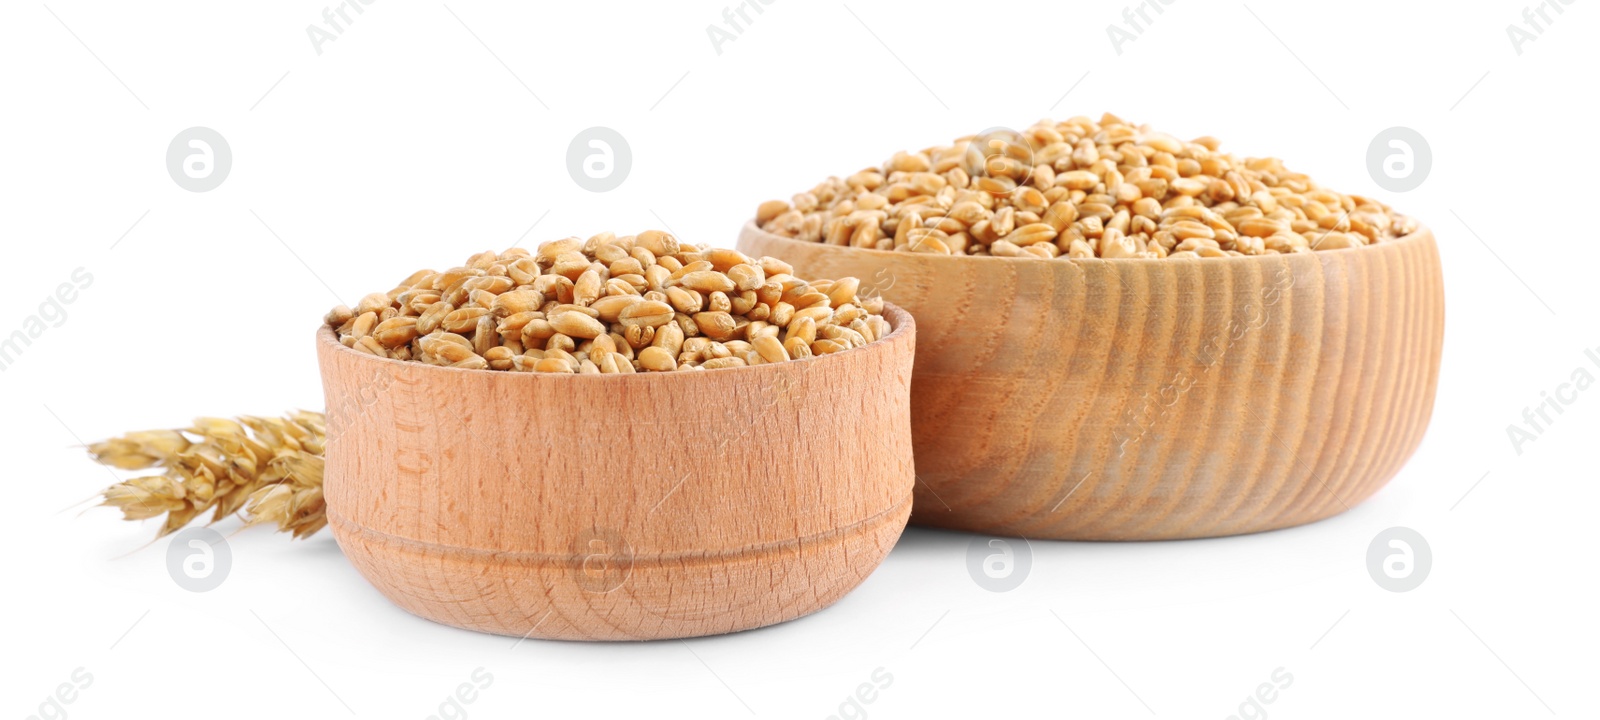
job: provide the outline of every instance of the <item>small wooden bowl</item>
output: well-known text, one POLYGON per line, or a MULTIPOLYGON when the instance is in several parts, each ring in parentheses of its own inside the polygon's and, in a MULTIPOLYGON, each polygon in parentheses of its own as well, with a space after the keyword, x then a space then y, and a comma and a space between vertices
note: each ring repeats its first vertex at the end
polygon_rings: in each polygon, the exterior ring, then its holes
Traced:
POLYGON ((455 369, 380 358, 343 347, 327 327, 317 332, 317 348, 329 413, 325 488, 330 526, 342 549, 361 573, 398 606, 421 617, 454 626, 505 635, 578 640, 661 639, 726 633, 784 622, 827 607, 866 579, 895 544, 910 513, 913 466, 910 445, 909 385, 916 330, 909 314, 892 306, 884 312, 894 332, 863 348, 786 363, 697 372, 614 375, 559 375, 455 369))
POLYGON ((917 474, 912 523, 1031 538, 1119 540, 1207 537, 1283 528, 1329 517, 1362 502, 1390 479, 1418 445, 1431 415, 1440 361, 1444 312, 1441 268, 1433 236, 1425 229, 1395 241, 1359 248, 1299 254, 1202 259, 1054 260, 947 256, 868 250, 797 241, 763 231, 747 223, 737 247, 749 256, 771 255, 793 264, 799 277, 859 277, 863 292, 877 291, 915 316, 923 337, 915 361, 912 407, 917 474))

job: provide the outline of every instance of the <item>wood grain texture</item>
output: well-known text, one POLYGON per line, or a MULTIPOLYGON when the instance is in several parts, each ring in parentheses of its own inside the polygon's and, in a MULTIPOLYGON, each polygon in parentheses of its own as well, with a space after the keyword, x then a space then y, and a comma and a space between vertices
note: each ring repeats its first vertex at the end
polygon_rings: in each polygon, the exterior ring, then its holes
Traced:
POLYGON ((913 437, 918 477, 912 523, 1031 538, 1121 540, 1208 537, 1282 528, 1329 517, 1361 502, 1392 478, 1419 443, 1432 412, 1442 344, 1444 304, 1441 270, 1434 238, 1426 229, 1396 241, 1360 248, 1299 254, 1205 259, 1052 260, 924 255, 805 243, 769 234, 747 223, 737 248, 789 261, 800 277, 854 277, 913 314, 921 332, 912 387, 913 437))
POLYGON ((397 605, 419 616, 450 625, 505 635, 582 640, 659 639, 717 634, 770 625, 812 613, 835 602, 875 569, 900 536, 910 512, 913 477, 908 396, 916 330, 908 313, 890 307, 891 335, 863 348, 800 361, 712 371, 621 375, 559 375, 465 370, 384 359, 344 348, 325 327, 317 332, 317 346, 330 418, 325 487, 331 528, 341 547, 361 573, 397 605))

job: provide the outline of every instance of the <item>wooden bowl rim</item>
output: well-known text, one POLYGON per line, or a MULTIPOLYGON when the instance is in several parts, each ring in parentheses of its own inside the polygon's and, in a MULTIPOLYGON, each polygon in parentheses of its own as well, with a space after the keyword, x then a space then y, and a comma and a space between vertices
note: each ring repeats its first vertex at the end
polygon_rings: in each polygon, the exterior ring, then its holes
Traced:
POLYGON ((585 375, 577 373, 563 373, 519 372, 485 369, 459 368, 391 358, 382 358, 347 347, 337 339, 333 328, 324 323, 319 325, 316 337, 318 345, 327 345, 335 352, 346 352, 368 361, 395 365, 401 368, 423 368, 427 371, 443 371, 500 376, 522 376, 533 377, 550 376, 554 378, 589 377, 578 382, 597 381, 593 378, 606 378, 622 382, 621 378, 671 377, 678 375, 701 376, 705 373, 716 373, 716 377, 734 378, 733 372, 740 371, 747 373, 772 372, 775 368, 791 366, 806 370, 806 363, 835 362, 834 357, 869 351, 884 352, 890 344, 902 342, 915 333, 915 321, 909 312, 885 300, 883 316, 891 325, 891 334, 859 348, 783 362, 703 371, 670 372, 600 373, 585 375))
MULTIPOLYGON (((1377 248, 1392 247, 1404 244, 1432 241, 1433 235, 1427 226, 1420 223, 1415 231, 1399 238, 1381 243, 1359 247, 1300 253, 1270 253, 1261 255, 1229 256, 1218 258, 1076 258, 1056 257, 1049 261, 1065 260, 1074 265, 1086 265, 1100 263, 1121 263, 1126 264, 1184 262, 1206 262, 1214 265, 1219 260, 1226 262, 1254 262, 1274 258, 1315 257, 1325 254, 1347 252, 1365 252, 1377 248)), ((1040 258, 1005 257, 999 256, 948 255, 935 253, 914 253, 801 241, 769 232, 759 227, 753 217, 745 223, 744 231, 757 233, 769 239, 802 247, 820 247, 890 258, 937 258, 941 261, 974 262, 996 261, 1009 262, 1041 262, 1040 258)))

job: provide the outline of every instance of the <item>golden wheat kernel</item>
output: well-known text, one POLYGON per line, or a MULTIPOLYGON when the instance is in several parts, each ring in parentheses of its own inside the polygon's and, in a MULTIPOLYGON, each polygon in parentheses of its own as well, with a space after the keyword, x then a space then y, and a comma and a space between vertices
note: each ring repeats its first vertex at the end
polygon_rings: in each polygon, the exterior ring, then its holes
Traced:
POLYGON ((390 306, 392 302, 391 298, 385 293, 372 293, 363 297, 358 303, 355 309, 355 314, 359 315, 371 312, 376 313, 390 306))
POLYGON ((798 337, 791 337, 783 342, 782 345, 787 355, 794 359, 801 359, 812 357, 814 353, 810 350, 810 343, 803 339, 798 337))
POLYGON ((763 334, 756 337, 751 343, 755 351, 767 362, 772 363, 783 362, 791 359, 783 344, 775 337, 763 334))
POLYGON ((657 327, 672 322, 674 311, 672 306, 664 302, 649 300, 641 300, 622 309, 618 316, 620 323, 626 327, 640 326, 657 327))
POLYGON ((621 294, 619 295, 610 295, 597 299, 588 307, 595 312, 594 317, 606 323, 612 323, 617 322, 623 310, 642 301, 641 295, 621 294))
POLYGON ((709 370, 737 367, 743 367, 747 365, 744 359, 736 357, 718 357, 701 363, 699 367, 709 370))
POLYGON ((502 346, 488 349, 483 355, 491 368, 498 370, 507 370, 511 368, 512 360, 514 353, 508 348, 502 346))
POLYGON ((500 337, 496 329, 496 320, 491 316, 486 315, 479 318, 477 326, 472 337, 472 344, 476 353, 482 355, 490 349, 500 345, 500 337))
POLYGON ((716 311, 705 311, 693 315, 694 322, 700 333, 714 340, 720 341, 730 339, 735 336, 735 321, 729 313, 716 311))
POLYGON ((592 254, 597 261, 608 264, 614 264, 631 258, 630 250, 622 245, 615 242, 599 244, 594 248, 592 254))
POLYGON ((640 366, 647 370, 662 372, 676 370, 677 363, 673 354, 663 348, 652 345, 643 349, 638 356, 640 366))
POLYGON ((785 339, 798 338, 802 340, 808 345, 816 340, 817 334, 817 322, 812 318, 806 317, 796 319, 788 325, 785 335, 785 339))
POLYGON ((550 316, 550 325, 559 333, 572 338, 584 338, 589 339, 605 332, 605 326, 598 320, 575 310, 567 310, 550 316))
POLYGON ((536 256, 541 265, 548 266, 554 262, 562 255, 580 251, 583 246, 583 241, 575 237, 570 237, 562 239, 544 242, 537 246, 536 256))
POLYGON ((378 323, 378 317, 376 313, 370 311, 361 314, 353 320, 350 335, 357 339, 369 335, 378 323))
POLYGON ((792 275, 794 271, 790 264, 776 258, 766 256, 758 258, 757 263, 770 280, 772 276, 779 275, 792 275))
MULTIPOLYGON (((726 292, 733 291, 736 287, 735 282, 726 275, 712 270, 698 270, 684 273, 677 278, 677 282, 687 288, 706 293, 715 292, 726 292)), ((690 267, 699 263, 695 263, 685 267, 690 267)))
POLYGON ((836 308, 831 321, 837 324, 847 325, 869 314, 865 309, 858 305, 851 304, 836 308))
POLYGON ((835 281, 827 291, 827 295, 830 305, 837 307, 856 302, 856 295, 860 285, 859 279, 852 277, 846 277, 835 281))
POLYGON ((546 359, 557 359, 566 363, 571 371, 575 372, 579 369, 580 363, 580 358, 573 354, 574 350, 566 350, 559 349, 555 350, 546 350, 546 359))
POLYGON ((598 319, 600 315, 599 311, 594 308, 576 304, 565 303, 552 305, 546 312, 547 317, 552 317, 557 314, 569 312, 576 312, 585 315, 589 317, 598 319))
POLYGON ((440 323, 440 327, 447 331, 457 333, 467 333, 475 329, 479 318, 490 315, 490 309, 476 306, 461 308, 451 311, 445 315, 440 323))
POLYGON ((606 281, 604 294, 608 296, 625 295, 638 295, 648 287, 642 275, 629 274, 611 278, 606 281))
POLYGON ((833 314, 833 310, 825 305, 818 305, 794 311, 794 316, 796 319, 803 318, 808 318, 820 324, 831 321, 833 314))
POLYGON ((608 274, 612 277, 633 274, 642 275, 645 269, 638 260, 628 257, 611 263, 607 267, 608 274))
POLYGON ((636 350, 641 349, 652 342, 656 331, 656 327, 645 325, 632 325, 624 327, 623 335, 627 345, 636 350))
POLYGON ((636 247, 642 247, 648 250, 655 256, 674 255, 679 254, 680 248, 678 240, 670 234, 659 230, 648 230, 635 236, 636 247))
POLYGON ((795 288, 784 295, 784 301, 798 309, 802 309, 816 305, 831 306, 831 301, 825 293, 816 290, 814 286, 803 286, 795 288))
POLYGON ((351 308, 343 305, 338 305, 327 313, 324 318, 324 323, 332 327, 337 328, 353 319, 355 315, 351 308))
POLYGON ((819 339, 811 344, 811 352, 816 355, 823 355, 841 352, 850 348, 846 343, 841 341, 828 339, 819 339))
POLYGON ((790 204, 781 200, 771 200, 762 203, 758 208, 757 213, 757 220, 759 224, 765 224, 790 208, 790 204))
POLYGON ((500 260, 498 253, 486 250, 471 256, 468 261, 467 266, 482 270, 486 269, 500 260))
POLYGON ((678 355, 685 340, 685 335, 680 325, 673 323, 669 323, 659 328, 651 342, 653 346, 660 347, 674 356, 678 355))
POLYGON ((670 282, 672 273, 664 266, 658 264, 648 268, 642 277, 643 283, 635 285, 641 293, 647 290, 661 290, 670 282))
POLYGON ((523 325, 520 338, 525 347, 542 347, 545 341, 556 334, 556 330, 545 317, 535 317, 530 319, 523 325))
POLYGON ((704 306, 704 296, 695 290, 674 286, 666 289, 665 293, 668 303, 679 312, 688 313, 699 312, 704 306))
POLYGON ((858 318, 850 322, 848 327, 861 335, 867 343, 874 342, 880 338, 875 328, 863 319, 858 318))
POLYGON ((448 363, 454 363, 461 362, 477 355, 470 346, 449 342, 440 341, 432 344, 429 350, 436 356, 448 363))
POLYGON ((513 260, 507 267, 507 276, 519 285, 525 285, 532 282, 539 275, 540 270, 535 259, 531 257, 523 257, 513 260))
POLYGON ((562 351, 569 352, 575 350, 576 344, 574 340, 569 336, 558 332, 545 341, 544 348, 547 352, 554 351, 562 351))
POLYGON ((734 284, 736 289, 740 291, 751 291, 764 285, 766 281, 766 277, 760 266, 748 262, 732 266, 726 272, 727 276, 734 284))
POLYGON ((535 372, 573 373, 576 369, 565 360, 566 359, 547 357, 536 362, 534 366, 535 372))
POLYGON ((557 257, 549 270, 551 274, 564 278, 569 281, 574 282, 585 272, 590 269, 590 260, 582 254, 577 252, 569 252, 557 257))
POLYGON ((386 348, 392 349, 406 344, 418 336, 417 323, 417 318, 411 317, 396 317, 385 321, 377 325, 373 331, 373 337, 386 348))
POLYGON ((588 306, 601 296, 604 282, 601 277, 601 273, 592 267, 582 273, 575 282, 573 294, 575 305, 588 306))
POLYGON ((492 295, 508 291, 515 286, 515 282, 508 277, 488 275, 470 278, 463 282, 462 287, 470 292, 479 290, 487 292, 492 295))
POLYGON ((603 353, 607 354, 616 352, 616 344, 609 334, 601 334, 591 340, 588 340, 580 346, 580 350, 589 353, 591 358, 603 353))
POLYGON ((735 250, 727 248, 708 248, 704 251, 703 258, 712 264, 712 268, 718 272, 725 273, 733 266, 750 262, 752 259, 735 250))
POLYGON ((357 339, 354 345, 354 349, 380 357, 388 357, 388 353, 385 347, 374 338, 370 336, 366 336, 357 339))

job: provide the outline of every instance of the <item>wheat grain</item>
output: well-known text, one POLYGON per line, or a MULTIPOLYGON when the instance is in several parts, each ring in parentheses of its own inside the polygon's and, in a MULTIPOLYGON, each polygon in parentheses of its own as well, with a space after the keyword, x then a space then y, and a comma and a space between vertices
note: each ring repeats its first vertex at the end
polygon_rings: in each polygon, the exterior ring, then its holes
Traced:
MULTIPOLYGON (((861 284, 855 277, 808 282, 794 277, 792 266, 771 257, 751 258, 731 249, 691 246, 662 231, 647 231, 632 237, 603 233, 584 240, 570 238, 543 243, 535 251, 479 252, 463 265, 440 272, 424 270, 413 273, 389 292, 364 295, 355 309, 336 307, 323 318, 345 346, 380 357, 462 368, 504 371, 598 374, 712 369, 778 362, 837 352, 880 339, 888 334, 881 297, 860 297, 861 284)), ((1016 213, 1025 223, 1010 231, 1014 209, 1006 208, 1002 226, 1028 245, 1048 244, 1034 236, 1055 227, 1037 222, 1037 213, 1016 213)), ((888 198, 866 199, 843 233, 883 223, 888 198)), ((301 507, 298 497, 280 493, 262 497, 262 511, 301 507)), ((920 171, 913 183, 930 191, 949 186, 946 176, 920 171)), ((155 502, 172 502, 158 483, 142 490, 155 502)), ((1043 193, 1025 201, 1043 210, 1043 193)), ((856 238, 879 240, 869 231, 856 238)))
POLYGON ((804 241, 918 253, 1079 259, 1104 258, 1219 257, 1354 248, 1393 240, 1415 231, 1417 223, 1373 199, 1331 192, 1272 158, 1238 158, 1219 151, 1216 139, 1205 137, 1186 142, 1107 114, 1097 122, 1081 116, 1060 122, 1042 121, 1020 132, 1002 130, 958 139, 952 145, 894 154, 880 167, 868 168, 842 179, 835 176, 787 201, 770 200, 757 207, 756 223, 768 232, 804 241), (1198 237, 1216 240, 1213 246, 1179 244, 1198 237))

